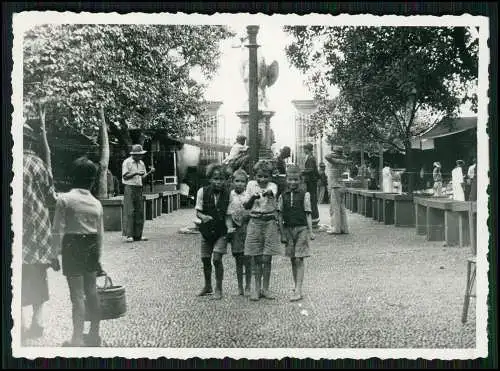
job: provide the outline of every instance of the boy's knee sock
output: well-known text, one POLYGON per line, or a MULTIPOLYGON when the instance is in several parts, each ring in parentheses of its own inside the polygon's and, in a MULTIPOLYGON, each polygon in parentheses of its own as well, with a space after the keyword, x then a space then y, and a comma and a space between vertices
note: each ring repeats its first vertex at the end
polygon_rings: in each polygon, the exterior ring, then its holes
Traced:
POLYGON ((204 275, 205 282, 205 286, 206 288, 210 288, 212 287, 211 280, 212 272, 212 268, 211 259, 209 258, 202 258, 204 275))
POLYGON ((251 282, 252 273, 252 269, 250 259, 246 259, 248 258, 246 256, 244 261, 245 271, 245 279, 246 277, 245 283, 247 288, 250 288, 251 282))
POLYGON ((223 265, 221 260, 214 260, 213 263, 214 263, 216 280, 216 288, 219 290, 223 289, 222 288, 222 283, 224 271, 223 269, 223 265))
POLYGON ((237 256, 236 259, 236 271, 238 283, 238 286, 241 288, 243 284, 243 257, 241 256, 237 256))
POLYGON ((270 279, 271 267, 271 263, 270 261, 267 261, 263 262, 263 288, 264 290, 268 290, 269 288, 270 279))

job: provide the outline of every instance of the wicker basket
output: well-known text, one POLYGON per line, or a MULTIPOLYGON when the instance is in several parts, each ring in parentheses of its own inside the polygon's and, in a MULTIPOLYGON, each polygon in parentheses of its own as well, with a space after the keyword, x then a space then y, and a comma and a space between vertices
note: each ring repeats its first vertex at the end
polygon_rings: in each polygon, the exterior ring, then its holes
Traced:
MULTIPOLYGON (((124 286, 114 286, 111 278, 106 273, 104 287, 97 286, 97 292, 100 304, 100 320, 106 320, 119 318, 125 315, 127 310, 125 290, 124 286)), ((86 312, 86 320, 90 322, 90 318, 88 310, 86 312)))

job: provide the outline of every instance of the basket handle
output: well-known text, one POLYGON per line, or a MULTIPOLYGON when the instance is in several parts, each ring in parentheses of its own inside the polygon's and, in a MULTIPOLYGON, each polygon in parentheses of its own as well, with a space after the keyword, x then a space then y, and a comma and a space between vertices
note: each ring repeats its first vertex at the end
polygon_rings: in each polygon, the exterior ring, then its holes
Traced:
POLYGON ((100 288, 105 289, 113 286, 113 283, 111 277, 105 272, 104 272, 105 274, 101 276, 103 276, 105 277, 105 281, 103 286, 99 287, 100 288))

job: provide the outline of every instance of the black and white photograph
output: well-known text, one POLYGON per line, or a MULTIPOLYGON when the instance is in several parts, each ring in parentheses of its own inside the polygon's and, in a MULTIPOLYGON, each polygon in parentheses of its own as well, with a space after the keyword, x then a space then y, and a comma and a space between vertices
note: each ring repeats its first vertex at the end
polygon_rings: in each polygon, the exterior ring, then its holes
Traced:
POLYGON ((488 356, 488 194, 490 162, 488 128, 489 19, 482 16, 267 15, 259 14, 88 13, 27 11, 13 14, 12 129, 13 146, 12 217, 12 349, 14 357, 225 358, 346 358, 471 359, 488 356))

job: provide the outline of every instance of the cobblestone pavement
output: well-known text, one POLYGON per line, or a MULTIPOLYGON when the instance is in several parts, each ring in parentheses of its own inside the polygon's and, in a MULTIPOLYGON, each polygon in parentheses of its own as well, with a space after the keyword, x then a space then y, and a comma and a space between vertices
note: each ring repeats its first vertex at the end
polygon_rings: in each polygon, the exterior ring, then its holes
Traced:
MULTIPOLYGON (((108 347, 260 347, 403 348, 475 348, 475 299, 471 303, 468 323, 463 326, 460 320, 466 277, 466 260, 470 248, 444 247, 442 242, 428 242, 421 236, 417 236, 414 228, 397 228, 380 224, 362 216, 348 212, 350 235, 333 236, 318 232, 312 247, 312 256, 306 260, 305 297, 301 302, 289 303, 292 282, 290 262, 284 257, 273 258, 271 289, 276 295, 276 300, 249 301, 246 297, 238 296, 234 260, 230 253, 224 257, 224 298, 220 301, 195 295, 203 283, 198 235, 178 233, 179 229, 190 224, 194 218, 194 210, 179 210, 146 223, 145 234, 151 239, 146 242, 124 243, 120 232, 106 233, 102 264, 116 284, 126 287, 128 310, 126 317, 102 322, 102 335, 108 347)), ((71 336, 71 308, 67 285, 61 273, 49 270, 50 300, 47 304, 44 319, 46 330, 43 338, 28 342, 28 346, 59 346, 71 336)), ((328 205, 320 205, 321 223, 328 221, 328 205)))

